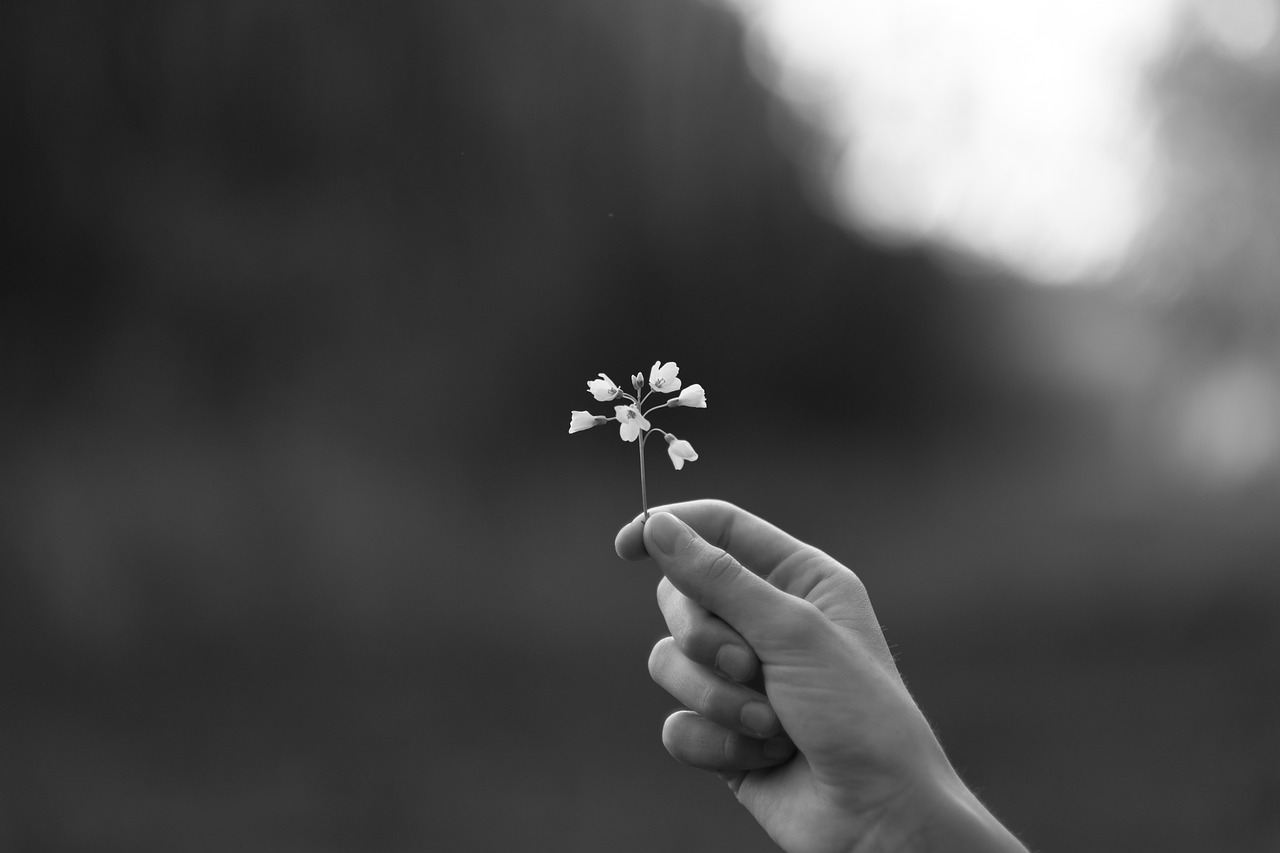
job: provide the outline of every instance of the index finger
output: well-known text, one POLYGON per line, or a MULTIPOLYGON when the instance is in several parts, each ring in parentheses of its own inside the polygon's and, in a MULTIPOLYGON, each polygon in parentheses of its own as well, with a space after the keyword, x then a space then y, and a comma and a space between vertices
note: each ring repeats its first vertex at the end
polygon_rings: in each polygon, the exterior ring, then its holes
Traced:
MULTIPOLYGON (((767 577, 782 563, 799 552, 813 550, 809 546, 766 521, 726 501, 704 499, 653 507, 649 513, 669 512, 693 528, 701 538, 730 553, 745 567, 760 576, 767 577)), ((644 516, 639 515, 618 531, 614 547, 622 559, 634 561, 649 558, 643 542, 644 516)))

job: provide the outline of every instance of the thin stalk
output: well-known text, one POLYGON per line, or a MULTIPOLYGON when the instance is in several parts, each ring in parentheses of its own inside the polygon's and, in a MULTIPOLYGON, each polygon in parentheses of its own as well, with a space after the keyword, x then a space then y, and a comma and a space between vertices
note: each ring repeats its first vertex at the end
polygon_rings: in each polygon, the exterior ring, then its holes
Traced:
POLYGON ((647 502, 647 495, 646 476, 644 452, 644 446, 647 432, 642 431, 638 440, 640 460, 640 477, 642 497, 642 504, 643 516, 646 522, 649 516, 647 502))

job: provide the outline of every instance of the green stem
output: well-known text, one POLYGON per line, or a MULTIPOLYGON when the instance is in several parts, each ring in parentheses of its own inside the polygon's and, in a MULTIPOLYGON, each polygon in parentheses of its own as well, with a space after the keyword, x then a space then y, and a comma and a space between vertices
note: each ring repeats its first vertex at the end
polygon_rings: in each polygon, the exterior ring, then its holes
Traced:
POLYGON ((647 502, 646 472, 645 469, 644 446, 647 433, 642 430, 638 440, 640 460, 640 475, 642 498, 642 507, 644 519, 647 521, 649 516, 647 502))
POLYGON ((642 412, 642 416, 646 418, 652 413, 660 409, 665 408, 671 408, 668 402, 664 402, 660 404, 651 408, 646 411, 642 412))

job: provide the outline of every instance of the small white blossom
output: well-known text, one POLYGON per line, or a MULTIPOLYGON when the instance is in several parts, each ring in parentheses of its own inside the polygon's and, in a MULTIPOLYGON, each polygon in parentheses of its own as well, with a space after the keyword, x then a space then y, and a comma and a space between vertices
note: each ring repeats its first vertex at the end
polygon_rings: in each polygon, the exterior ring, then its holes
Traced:
POLYGON ((668 445, 668 454, 676 470, 681 470, 686 461, 696 461, 699 456, 688 441, 678 439, 668 433, 667 438, 668 445))
POLYGON ((597 416, 585 411, 573 411, 571 414, 571 422, 569 430, 570 434, 591 428, 607 421, 608 419, 602 416, 597 416))
POLYGON ((706 393, 701 385, 693 384, 683 388, 677 363, 655 361, 647 377, 644 372, 628 375, 634 394, 619 386, 605 373, 598 373, 599 378, 586 381, 587 389, 597 402, 614 402, 614 417, 577 410, 571 412, 570 434, 615 421, 619 424, 619 436, 625 442, 638 444, 640 459, 641 506, 647 519, 649 513, 645 471, 645 451, 647 442, 655 431, 663 435, 668 446, 667 452, 673 466, 678 472, 688 462, 697 460, 699 456, 690 443, 680 439, 660 428, 653 428, 645 415, 658 409, 680 407, 707 408, 706 393), (670 395, 649 403, 652 394, 670 395), (644 411, 646 405, 650 406, 649 412, 644 411))
POLYGON ((587 381, 588 391, 593 394, 594 398, 598 401, 603 402, 612 400, 617 397, 621 390, 605 373, 599 373, 600 379, 587 381))
POLYGON ((660 362, 655 361, 650 373, 649 383, 653 391, 661 393, 671 393, 680 389, 681 381, 677 376, 679 368, 673 361, 660 366, 660 362))
POLYGON ((705 392, 700 384, 693 384, 683 389, 678 398, 668 401, 667 405, 670 407, 682 406, 700 408, 707 408, 706 401, 705 392))
POLYGON ((620 424, 620 436, 624 441, 631 442, 636 440, 642 431, 647 431, 650 427, 649 421, 644 417, 636 406, 615 406, 616 418, 620 424))

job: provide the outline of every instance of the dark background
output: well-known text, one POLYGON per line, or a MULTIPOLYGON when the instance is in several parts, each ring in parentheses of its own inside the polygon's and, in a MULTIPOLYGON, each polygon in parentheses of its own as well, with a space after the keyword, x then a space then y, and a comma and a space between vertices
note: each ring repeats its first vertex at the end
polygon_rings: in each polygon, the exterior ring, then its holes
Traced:
MULTIPOLYGON (((1243 465, 1213 403, 1275 379, 1276 271, 1205 253, 1190 268, 1176 252, 1199 219, 1172 209, 1150 256, 1194 273, 1190 291, 1153 298, 1126 286, 1048 290, 920 251, 874 245, 829 223, 807 188, 803 163, 817 136, 751 78, 735 18, 690 0, 478 0, 410 3, 8 3, 0 13, 4 246, 0 276, 0 848, 21 851, 772 850, 717 779, 671 762, 658 737, 671 703, 646 675, 647 650, 663 634, 652 567, 618 561, 612 535, 639 510, 635 452, 611 428, 567 436, 569 410, 595 407, 583 384, 602 370, 620 382, 661 358, 707 389, 710 408, 661 414, 702 456, 678 474, 652 448, 650 499, 728 498, 840 557, 866 580, 902 670, 965 779, 1030 846, 1046 850, 1273 851, 1280 842, 1280 583, 1280 482, 1273 457, 1243 465)), ((1277 87, 1188 50, 1166 69, 1164 120, 1184 167, 1227 159, 1275 176, 1277 87)), ((1247 180, 1236 189, 1265 215, 1270 199, 1247 180)), ((1250 239, 1272 241, 1275 217, 1257 216, 1250 239)))

